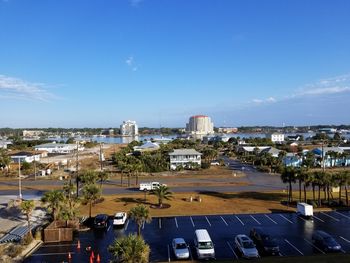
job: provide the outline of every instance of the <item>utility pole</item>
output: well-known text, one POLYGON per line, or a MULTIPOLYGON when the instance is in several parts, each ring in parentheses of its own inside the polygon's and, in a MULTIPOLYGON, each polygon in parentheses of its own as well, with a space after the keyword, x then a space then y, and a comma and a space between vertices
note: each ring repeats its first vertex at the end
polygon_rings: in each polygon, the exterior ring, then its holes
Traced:
POLYGON ((76 152, 76 185, 77 189, 76 196, 79 197, 79 147, 78 143, 79 143, 77 140, 76 145, 77 145, 76 152))
POLYGON ((103 152, 102 148, 103 144, 101 141, 100 146, 100 168, 102 173, 103 169, 103 158, 104 160, 103 156, 103 152))
POLYGON ((20 158, 18 158, 18 167, 19 183, 19 199, 22 200, 22 190, 21 181, 21 177, 20 166, 21 168, 20 163, 20 158))
POLYGON ((36 149, 34 149, 34 180, 36 180, 36 149))
POLYGON ((325 158, 324 149, 324 140, 320 141, 322 142, 322 167, 324 173, 325 171, 325 163, 324 156, 325 158))

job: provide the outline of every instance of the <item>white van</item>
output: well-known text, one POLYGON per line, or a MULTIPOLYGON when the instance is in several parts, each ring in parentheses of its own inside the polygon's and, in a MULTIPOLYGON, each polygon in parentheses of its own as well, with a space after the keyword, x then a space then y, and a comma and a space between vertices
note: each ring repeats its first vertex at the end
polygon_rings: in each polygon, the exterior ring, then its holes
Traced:
POLYGON ((194 244, 198 258, 199 259, 213 259, 215 258, 215 254, 214 245, 211 239, 207 230, 205 229, 199 229, 195 230, 194 244))

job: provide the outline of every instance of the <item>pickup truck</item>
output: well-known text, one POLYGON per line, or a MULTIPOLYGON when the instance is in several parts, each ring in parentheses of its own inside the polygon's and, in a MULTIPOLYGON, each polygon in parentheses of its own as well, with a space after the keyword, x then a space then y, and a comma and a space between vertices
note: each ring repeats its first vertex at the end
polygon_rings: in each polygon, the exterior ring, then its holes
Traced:
POLYGON ((167 186, 164 184, 162 184, 158 182, 150 182, 148 183, 140 183, 140 185, 139 190, 142 191, 148 191, 153 190, 157 188, 162 185, 167 186))

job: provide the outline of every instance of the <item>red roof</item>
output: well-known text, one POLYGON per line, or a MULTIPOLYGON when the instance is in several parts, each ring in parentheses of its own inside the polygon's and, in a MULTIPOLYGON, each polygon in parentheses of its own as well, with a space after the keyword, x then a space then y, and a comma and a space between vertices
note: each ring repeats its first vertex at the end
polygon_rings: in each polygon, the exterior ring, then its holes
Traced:
POLYGON ((192 118, 206 118, 209 116, 203 115, 196 115, 192 116, 192 118))

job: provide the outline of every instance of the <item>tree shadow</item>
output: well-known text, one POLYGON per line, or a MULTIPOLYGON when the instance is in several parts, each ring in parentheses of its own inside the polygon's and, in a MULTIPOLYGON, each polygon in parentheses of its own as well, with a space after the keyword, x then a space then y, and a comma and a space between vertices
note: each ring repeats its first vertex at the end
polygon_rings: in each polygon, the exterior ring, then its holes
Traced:
POLYGON ((128 205, 129 204, 139 204, 152 205, 152 203, 148 202, 150 201, 143 199, 145 198, 140 198, 124 197, 120 197, 122 198, 117 198, 112 201, 119 202, 124 202, 124 206, 128 205))
POLYGON ((224 193, 212 191, 200 191, 199 194, 211 196, 224 199, 233 199, 237 198, 252 199, 268 201, 280 201, 285 198, 285 194, 281 193, 274 193, 254 192, 250 192, 230 193, 224 193))

